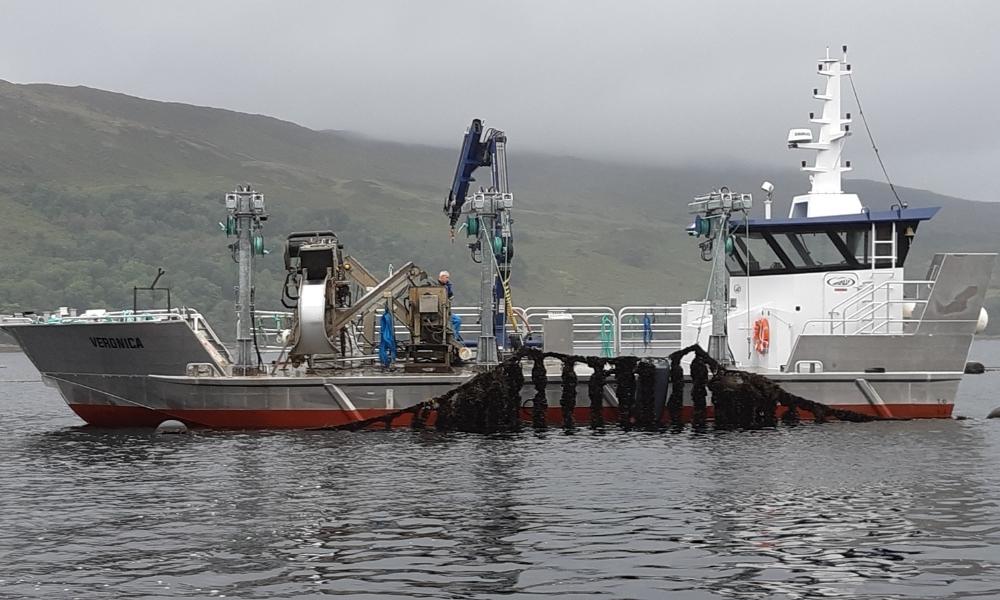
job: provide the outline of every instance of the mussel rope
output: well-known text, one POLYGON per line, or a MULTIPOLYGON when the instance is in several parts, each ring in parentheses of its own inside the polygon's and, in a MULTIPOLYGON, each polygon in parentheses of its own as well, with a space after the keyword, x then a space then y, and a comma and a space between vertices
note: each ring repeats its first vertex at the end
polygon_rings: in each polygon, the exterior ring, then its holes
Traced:
MULTIPOLYGON (((524 377, 513 375, 513 371, 522 369, 521 360, 534 360, 532 379, 536 389, 536 402, 539 396, 544 397, 544 358, 555 358, 563 361, 564 366, 578 362, 592 364, 599 360, 615 366, 601 375, 616 375, 621 410, 625 413, 622 426, 644 425, 649 413, 646 404, 651 398, 639 398, 639 412, 634 414, 636 385, 634 375, 631 382, 621 382, 618 373, 634 373, 639 359, 630 356, 607 359, 546 352, 532 348, 523 348, 499 364, 495 369, 478 374, 464 383, 437 397, 406 408, 367 419, 316 429, 335 430, 359 430, 380 423, 390 427, 394 419, 411 414, 413 427, 423 427, 431 410, 437 410, 437 429, 480 433, 517 430, 520 426, 518 397, 524 377)), ((720 396, 720 400, 743 400, 740 405, 719 407, 733 411, 724 417, 720 429, 734 426, 754 428, 774 425, 773 413, 779 404, 786 409, 783 422, 798 420, 798 410, 805 410, 813 415, 815 422, 821 423, 832 417, 842 421, 861 422, 898 419, 870 415, 817 403, 792 394, 762 375, 723 368, 696 344, 670 354, 672 394, 668 406, 673 428, 678 428, 679 407, 675 403, 675 395, 682 391, 677 376, 680 358, 692 351, 696 356, 692 396, 705 394, 705 390, 730 385, 720 396), (735 418, 736 422, 725 422, 726 417, 735 418)), ((644 397, 650 394, 650 370, 644 367, 639 373, 639 391, 644 397)), ((567 395, 562 404, 565 409, 575 405, 575 393, 571 401, 567 395)), ((704 425, 698 421, 705 416, 695 414, 696 430, 704 425)), ((596 402, 591 388, 592 407, 600 409, 600 402, 596 402)), ((536 403, 536 418, 543 418, 536 403)))

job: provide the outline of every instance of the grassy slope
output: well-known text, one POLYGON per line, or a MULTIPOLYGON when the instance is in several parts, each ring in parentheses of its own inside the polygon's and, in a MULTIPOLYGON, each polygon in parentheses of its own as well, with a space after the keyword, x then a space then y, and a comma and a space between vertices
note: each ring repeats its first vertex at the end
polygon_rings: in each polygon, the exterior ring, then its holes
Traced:
MULTIPOLYGON (((91 89, 0 83, 0 231, 6 252, 0 258, 0 311, 28 307, 122 305, 131 303, 131 285, 148 285, 158 265, 166 268, 177 302, 200 307, 216 319, 229 315, 234 271, 215 223, 223 217, 222 194, 243 181, 266 193, 273 216, 267 227, 273 250, 287 231, 328 227, 341 234, 349 249, 375 271, 411 259, 429 270, 451 269, 462 302, 474 302, 478 278, 461 239, 451 246, 440 208, 453 172, 456 150, 378 142, 346 134, 314 131, 273 118, 143 99, 91 89)), ((512 186, 516 193, 517 251, 516 299, 523 304, 585 304, 672 303, 703 293, 706 271, 691 240, 682 233, 688 198, 724 182, 735 189, 756 189, 761 175, 745 169, 655 169, 516 152, 516 137, 510 162, 512 186)), ((991 224, 1000 218, 1000 207, 905 189, 911 204, 946 206, 940 217, 923 232, 914 251, 914 264, 925 264, 933 248, 996 250, 991 224)), ((275 305, 282 271, 278 252, 265 259, 258 297, 262 306, 275 305)), ((870 182, 852 183, 871 206, 888 205, 886 187, 870 182)), ((802 189, 802 177, 793 172, 773 180, 786 196, 802 189)))

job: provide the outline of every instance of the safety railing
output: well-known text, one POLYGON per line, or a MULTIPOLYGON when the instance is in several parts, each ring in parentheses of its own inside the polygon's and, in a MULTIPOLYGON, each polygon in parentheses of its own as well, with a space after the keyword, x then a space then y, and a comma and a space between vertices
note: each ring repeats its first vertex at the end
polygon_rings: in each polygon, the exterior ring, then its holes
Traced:
POLYGON ((567 314, 573 317, 573 324, 572 328, 574 353, 584 355, 618 355, 617 334, 618 326, 617 315, 612 308, 603 306, 586 306, 582 307, 566 306, 542 306, 525 308, 526 321, 530 332, 542 333, 544 320, 550 314, 567 314))
POLYGON ((681 307, 677 306, 627 306, 620 309, 617 314, 617 336, 616 349, 617 353, 639 356, 664 357, 681 348, 681 332, 682 328, 681 307))
POLYGON ((197 334, 203 333, 208 342, 225 358, 231 360, 229 352, 221 339, 201 313, 194 309, 182 307, 167 309, 124 310, 110 311, 102 309, 90 309, 76 315, 65 315, 54 313, 44 316, 30 318, 27 323, 51 325, 80 324, 103 324, 155 322, 183 321, 197 334))
POLYGON ((826 319, 810 319, 803 324, 802 334, 859 335, 914 334, 921 318, 902 318, 904 311, 909 310, 915 315, 922 314, 934 282, 930 280, 889 280, 877 285, 869 282, 853 295, 831 308, 826 319))
MULTIPOLYGON (((893 318, 884 320, 890 325, 899 325, 898 329, 887 332, 873 331, 871 323, 865 323, 860 330, 850 332, 843 335, 915 335, 920 324, 948 324, 963 328, 969 323, 978 323, 978 319, 919 319, 893 318)), ((810 335, 825 334, 829 332, 822 326, 830 326, 841 323, 841 319, 811 319, 804 324, 802 335, 810 335)))
MULTIPOLYGON (((529 333, 541 339, 544 319, 551 313, 567 314, 573 318, 574 352, 580 354, 625 353, 643 356, 665 356, 680 347, 681 329, 681 309, 677 306, 627 306, 616 312, 613 308, 604 306, 542 306, 513 309, 518 316, 517 323, 506 323, 507 333, 529 333), (527 332, 522 330, 526 324, 527 332)), ((283 347, 277 337, 281 331, 291 326, 292 313, 277 311, 257 311, 257 330, 262 348, 273 349, 283 347)), ((474 341, 478 339, 480 311, 476 306, 452 306, 451 313, 461 319, 460 333, 464 339, 474 341)), ((405 325, 397 322, 394 328, 397 341, 404 342, 409 339, 409 332, 405 325)), ((380 318, 384 309, 380 308, 375 311, 373 343, 377 343, 380 336, 380 318)), ((362 340, 363 333, 360 324, 355 323, 351 330, 357 340, 362 340)))
POLYGON ((110 311, 99 309, 91 309, 76 315, 62 315, 54 313, 40 321, 49 324, 107 323, 151 321, 189 320, 195 314, 200 315, 196 310, 185 308, 168 309, 130 310, 110 311))
POLYGON ((10 315, 0 316, 0 325, 21 325, 34 324, 43 322, 42 318, 38 316, 10 315))
MULTIPOLYGON (((459 317, 461 321, 461 327, 460 331, 462 336, 465 340, 474 340, 478 338, 478 334, 480 327, 479 321, 481 316, 479 307, 471 306, 453 306, 451 309, 451 314, 459 317)), ((509 322, 505 322, 505 329, 508 335, 516 333, 528 333, 521 330, 526 322, 527 324, 527 314, 524 308, 515 306, 514 311, 517 317, 517 322, 513 323, 509 322)))
POLYGON ((254 324, 255 330, 258 337, 258 345, 269 350, 282 348, 284 344, 280 337, 283 331, 291 328, 293 322, 294 314, 289 311, 265 311, 255 310, 254 315, 255 319, 254 324))
MULTIPOLYGON (((665 356, 680 347, 681 329, 681 308, 676 306, 627 306, 618 310, 605 306, 540 306, 514 309, 518 316, 517 323, 507 323, 507 331, 531 334, 538 340, 542 337, 544 320, 552 313, 572 316, 573 352, 583 355, 618 354, 624 353, 645 356, 665 356)), ((227 348, 205 318, 196 310, 185 308, 127 311, 92 310, 76 316, 52 317, 52 323, 102 323, 181 320, 187 322, 195 332, 202 332, 211 344, 228 356, 227 348)), ((260 351, 281 351, 285 346, 284 332, 293 327, 294 313, 290 311, 255 310, 254 325, 260 351)), ((476 341, 478 337, 480 312, 477 306, 454 306, 451 313, 461 318, 461 334, 467 340, 476 341)), ((365 342, 360 318, 349 326, 348 339, 351 344, 363 349, 365 342)), ((367 340, 369 345, 378 343, 382 307, 375 311, 373 340, 367 340)), ((409 332, 405 324, 397 322, 395 326, 396 339, 401 342, 409 340, 409 332)))
POLYGON ((188 309, 188 324, 196 335, 204 335, 207 340, 221 355, 225 360, 232 362, 232 356, 229 350, 225 345, 206 319, 199 312, 188 309))

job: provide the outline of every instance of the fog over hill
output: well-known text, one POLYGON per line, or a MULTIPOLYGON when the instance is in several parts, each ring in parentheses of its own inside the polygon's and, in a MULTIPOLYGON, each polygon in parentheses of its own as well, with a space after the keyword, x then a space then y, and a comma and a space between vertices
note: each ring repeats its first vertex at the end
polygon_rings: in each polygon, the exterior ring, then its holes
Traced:
MULTIPOLYGON (((892 175, 901 182, 963 198, 992 201, 1000 198, 981 178, 1000 162, 1000 113, 991 107, 998 90, 1000 4, 990 0, 939 2, 843 0, 824 5, 783 0, 629 0, 468 2, 463 0, 331 2, 321 0, 97 1, 9 0, 3 4, 4 35, 0 36, 0 78, 21 83, 41 82, 96 87, 140 96, 277 116, 313 128, 357 131, 383 139, 450 147, 473 116, 507 129, 521 150, 647 165, 710 165, 718 171, 729 162, 782 167, 799 164, 783 143, 789 128, 807 126, 808 113, 818 107, 811 90, 824 84, 815 63, 828 51, 837 58, 846 44, 853 73, 843 95, 844 111, 854 114, 854 132, 862 133, 855 86, 892 175)), ((860 178, 882 178, 863 134, 846 148, 860 178)))
MULTIPOLYGON (((479 277, 461 238, 451 245, 442 206, 454 171, 460 138, 452 148, 393 143, 335 131, 316 131, 271 117, 139 98, 89 88, 0 83, 0 235, 5 249, 0 258, 0 310, 130 305, 132 285, 147 285, 162 265, 176 302, 197 307, 218 319, 229 319, 236 273, 216 223, 224 218, 223 194, 246 181, 266 194, 272 218, 265 227, 267 246, 276 251, 289 231, 329 227, 341 235, 349 250, 375 272, 410 259, 432 272, 445 267, 453 272, 460 303, 475 303, 479 277)), ((808 189, 806 177, 794 169, 766 173, 745 164, 715 162, 696 167, 649 167, 520 151, 516 133, 510 130, 509 159, 516 220, 515 300, 520 304, 669 304, 704 295, 707 272, 693 241, 684 234, 689 199, 723 185, 755 193, 764 178, 777 185, 775 214, 786 212, 791 197, 808 189)), ((1000 205, 964 200, 897 186, 910 206, 943 206, 938 218, 922 227, 908 263, 914 276, 921 276, 934 250, 996 251, 1000 205)), ((258 307, 277 307, 283 272, 279 251, 264 258, 258 289, 258 307)), ((885 183, 853 179, 845 185, 874 210, 894 203, 885 183)))

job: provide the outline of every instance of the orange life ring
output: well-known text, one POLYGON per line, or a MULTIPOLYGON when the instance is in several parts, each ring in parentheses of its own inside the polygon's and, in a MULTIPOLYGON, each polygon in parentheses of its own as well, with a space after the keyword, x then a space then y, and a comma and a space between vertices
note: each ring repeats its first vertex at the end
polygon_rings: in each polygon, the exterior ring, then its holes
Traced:
POLYGON ((756 352, 760 354, 764 354, 768 353, 770 338, 768 318, 761 317, 754 322, 753 331, 753 341, 756 352))

